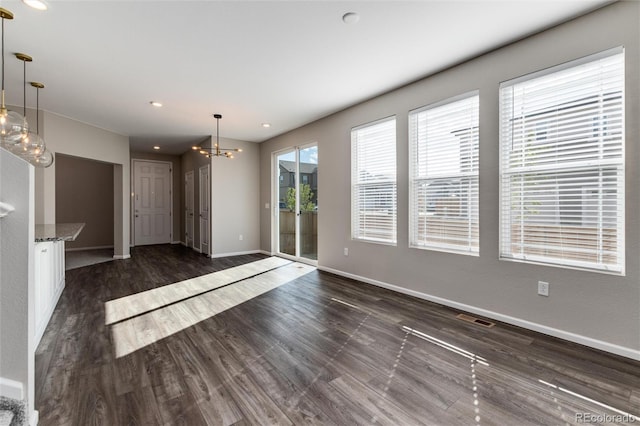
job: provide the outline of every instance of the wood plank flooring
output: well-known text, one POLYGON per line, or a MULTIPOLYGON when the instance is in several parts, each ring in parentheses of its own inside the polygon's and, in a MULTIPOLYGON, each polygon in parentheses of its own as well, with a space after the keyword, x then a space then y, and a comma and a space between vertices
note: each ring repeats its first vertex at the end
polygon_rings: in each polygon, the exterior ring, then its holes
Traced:
POLYGON ((455 319, 458 311, 309 268, 285 278, 288 261, 255 255, 210 260, 180 246, 151 246, 134 248, 131 259, 88 266, 67 272, 67 286, 36 353, 36 405, 40 415, 40 425, 296 425, 305 424, 350 425, 499 425, 628 424, 640 422, 640 407, 640 363, 500 323, 489 329, 455 319), (115 330, 132 320, 142 328, 130 328, 123 338, 115 330), (121 341, 129 342, 126 350, 118 352, 121 341))

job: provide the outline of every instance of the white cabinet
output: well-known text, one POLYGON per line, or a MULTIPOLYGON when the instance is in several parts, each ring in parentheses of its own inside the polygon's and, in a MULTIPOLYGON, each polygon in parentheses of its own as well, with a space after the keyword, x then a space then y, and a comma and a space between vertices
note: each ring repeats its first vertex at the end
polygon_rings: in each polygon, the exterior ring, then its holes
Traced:
POLYGON ((35 273, 35 345, 38 345, 57 303, 65 284, 65 272, 64 241, 47 241, 35 243, 35 255, 34 259, 35 273))

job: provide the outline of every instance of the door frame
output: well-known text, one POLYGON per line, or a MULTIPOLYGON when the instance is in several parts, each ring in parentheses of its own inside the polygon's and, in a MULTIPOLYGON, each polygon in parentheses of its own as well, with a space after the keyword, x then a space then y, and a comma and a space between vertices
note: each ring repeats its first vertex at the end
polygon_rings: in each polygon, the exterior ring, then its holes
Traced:
POLYGON ((195 235, 194 237, 195 229, 195 170, 191 170, 186 172, 184 177, 185 187, 184 193, 185 207, 185 236, 184 234, 185 242, 185 246, 190 248, 195 249, 195 235), (186 217, 188 205, 187 204, 187 197, 188 193, 187 188, 187 177, 190 173, 192 179, 191 198, 193 219, 191 225, 191 230, 188 229, 188 218, 186 217), (191 246, 188 243, 187 233, 190 231, 189 235, 191 236, 191 246))
POLYGON ((173 219, 174 215, 173 206, 173 199, 174 195, 173 186, 173 163, 169 161, 149 160, 138 158, 131 158, 131 190, 130 213, 130 230, 131 234, 130 239, 130 246, 135 248, 135 169, 135 162, 160 163, 169 165, 170 185, 170 230, 171 234, 170 239, 170 244, 173 244, 174 232, 173 219))
MULTIPOLYGON (((271 197, 272 203, 271 216, 271 228, 272 232, 271 239, 271 253, 276 256, 302 263, 305 263, 314 266, 318 266, 318 261, 300 256, 292 255, 280 252, 279 229, 279 202, 278 198, 279 188, 279 180, 276 173, 279 169, 278 156, 285 153, 293 151, 295 154, 296 170, 295 187, 300 188, 300 177, 299 162, 300 151, 312 146, 319 147, 317 141, 313 141, 289 147, 272 152, 271 169, 271 197)), ((296 214, 295 224, 296 230, 296 254, 299 254, 300 248, 300 222, 298 214, 296 214)), ((296 212, 299 212, 299 196, 296 196, 296 212)), ((295 192, 299 195, 299 190, 295 192)))

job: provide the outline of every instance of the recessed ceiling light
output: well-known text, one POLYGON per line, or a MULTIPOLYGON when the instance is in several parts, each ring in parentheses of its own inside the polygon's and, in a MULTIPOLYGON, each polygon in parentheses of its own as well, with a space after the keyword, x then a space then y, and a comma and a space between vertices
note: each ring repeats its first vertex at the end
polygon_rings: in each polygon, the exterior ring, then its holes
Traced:
POLYGON ((161 148, 158 146, 153 146, 154 151, 155 150, 159 150, 161 148))
POLYGON ((43 11, 48 9, 48 4, 41 0, 22 0, 24 4, 25 4, 35 9, 43 11))
POLYGON ((263 123, 260 125, 264 128, 268 128, 271 127, 271 124, 269 123, 263 123))
POLYGON ((345 13, 342 17, 343 22, 346 24, 356 24, 359 20, 360 19, 359 15, 355 12, 347 12, 349 13, 345 13))
POLYGON ((161 107, 164 105, 160 102, 156 101, 150 101, 150 104, 155 107, 161 107))

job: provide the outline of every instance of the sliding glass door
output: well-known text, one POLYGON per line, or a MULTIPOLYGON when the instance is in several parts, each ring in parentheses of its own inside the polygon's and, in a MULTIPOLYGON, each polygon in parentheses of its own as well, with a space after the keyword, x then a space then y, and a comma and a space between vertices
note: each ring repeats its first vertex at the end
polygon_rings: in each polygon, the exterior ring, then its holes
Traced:
POLYGON ((280 254, 313 261, 317 261, 317 226, 318 204, 318 164, 317 145, 313 144, 282 151, 275 154, 275 180, 276 184, 274 190, 276 203, 274 223, 276 232, 276 252, 280 254))

